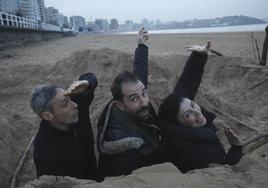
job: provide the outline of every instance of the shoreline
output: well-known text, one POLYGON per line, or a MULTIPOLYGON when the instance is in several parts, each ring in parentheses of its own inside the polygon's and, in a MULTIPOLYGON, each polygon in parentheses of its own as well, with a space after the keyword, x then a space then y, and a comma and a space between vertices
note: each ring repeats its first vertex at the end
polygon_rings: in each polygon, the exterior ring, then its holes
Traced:
MULTIPOLYGON (((197 34, 206 33, 224 33, 243 32, 264 32, 266 27, 268 26, 268 23, 264 23, 266 24, 257 24, 245 25, 225 26, 221 26, 213 27, 215 26, 208 27, 188 28, 167 29, 160 29, 150 30, 149 28, 148 32, 152 34, 190 34, 199 33, 197 34)), ((117 33, 118 34, 135 34, 135 31, 125 31, 117 33)))

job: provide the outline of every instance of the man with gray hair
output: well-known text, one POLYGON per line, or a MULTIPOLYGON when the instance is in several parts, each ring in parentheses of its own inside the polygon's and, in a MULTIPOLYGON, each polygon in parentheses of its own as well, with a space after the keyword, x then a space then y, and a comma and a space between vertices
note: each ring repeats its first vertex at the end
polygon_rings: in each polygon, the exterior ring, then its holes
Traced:
POLYGON ((96 158, 94 152, 94 146, 93 133, 89 116, 89 108, 94 96, 94 91, 98 83, 97 79, 93 73, 87 73, 80 76, 79 80, 72 83, 67 90, 54 85, 41 86, 36 88, 32 96, 31 105, 34 112, 42 118, 39 129, 34 142, 34 162, 36 167, 37 177, 44 175, 69 176, 84 179, 99 180, 96 164, 96 158))

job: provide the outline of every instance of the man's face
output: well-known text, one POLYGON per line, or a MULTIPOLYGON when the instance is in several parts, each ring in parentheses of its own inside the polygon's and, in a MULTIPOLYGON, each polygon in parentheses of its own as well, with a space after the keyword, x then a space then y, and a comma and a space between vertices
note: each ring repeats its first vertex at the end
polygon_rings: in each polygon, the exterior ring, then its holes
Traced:
POLYGON ((185 125, 193 127, 201 127, 205 125, 206 124, 206 120, 202 113, 201 114, 201 110, 200 106, 191 100, 187 98, 184 98, 180 104, 180 109, 177 115, 178 121, 184 124, 185 125))
POLYGON ((122 95, 123 93, 122 103, 124 107, 124 111, 128 113, 133 116, 137 117, 140 119, 144 120, 148 119, 149 115, 149 101, 147 91, 143 83, 139 81, 136 83, 127 83, 122 85, 122 95))
POLYGON ((68 125, 72 123, 76 123, 78 120, 78 113, 77 104, 71 100, 69 96, 65 96, 65 90, 58 87, 56 96, 51 100, 53 109, 52 115, 53 113, 52 123, 54 123, 56 125, 64 125, 68 127, 68 125))

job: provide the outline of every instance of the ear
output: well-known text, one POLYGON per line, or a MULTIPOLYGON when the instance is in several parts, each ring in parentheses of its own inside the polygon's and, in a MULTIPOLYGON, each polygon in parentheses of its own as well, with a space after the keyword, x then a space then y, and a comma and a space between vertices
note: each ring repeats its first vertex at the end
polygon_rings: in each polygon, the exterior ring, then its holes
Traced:
POLYGON ((42 119, 49 121, 52 121, 54 119, 54 115, 50 112, 49 112, 45 111, 47 112, 42 112, 40 115, 42 119))
POLYGON ((123 103, 119 101, 118 102, 116 99, 115 104, 121 111, 125 111, 125 107, 123 103))

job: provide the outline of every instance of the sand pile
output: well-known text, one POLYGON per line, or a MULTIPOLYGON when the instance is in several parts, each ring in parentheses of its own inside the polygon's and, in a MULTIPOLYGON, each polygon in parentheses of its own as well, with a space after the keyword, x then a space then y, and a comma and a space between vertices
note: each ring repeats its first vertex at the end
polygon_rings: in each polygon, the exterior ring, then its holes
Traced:
MULTIPOLYGON (((123 50, 102 48, 102 45, 85 49, 81 47, 77 50, 73 49, 63 53, 62 57, 50 55, 54 48, 50 49, 47 44, 39 46, 48 49, 46 56, 50 60, 56 61, 44 62, 44 53, 38 60, 38 54, 29 57, 27 61, 19 62, 28 58, 21 55, 21 49, 11 52, 19 55, 0 62, 0 88, 0 99, 1 103, 0 110, 0 162, 0 187, 8 186, 17 164, 27 144, 37 129, 40 121, 38 117, 32 113, 29 104, 32 90, 36 85, 49 84, 56 84, 66 87, 81 74, 89 71, 95 73, 98 78, 99 83, 91 109, 92 122, 95 126, 99 114, 111 97, 109 88, 114 77, 123 70, 132 70, 133 54, 123 50)), ((257 66, 255 62, 249 58, 233 57, 228 56, 216 57, 210 56, 207 65, 202 84, 197 97, 197 102, 219 115, 216 124, 220 129, 219 133, 224 143, 227 143, 222 132, 222 125, 231 125, 243 139, 256 135, 267 129, 268 121, 268 94, 267 90, 268 84, 268 67, 257 66)), ((170 164, 165 164, 136 172, 130 176, 108 179, 100 185, 72 179, 63 179, 66 186, 77 185, 87 187, 175 187, 179 185, 189 187, 263 187, 267 184, 268 165, 267 140, 263 139, 248 146, 245 150, 246 154, 240 163, 234 167, 216 167, 193 171, 186 174, 181 174, 170 164)), ((149 83, 149 92, 150 100, 157 109, 163 98, 172 90, 188 56, 171 53, 167 55, 159 56, 154 53, 150 56, 149 83)), ((30 154, 19 179, 21 186, 30 180, 35 179, 35 169, 30 154)), ((41 187, 48 184, 60 186, 53 176, 48 180, 34 181, 26 186, 36 185, 41 187)), ((33 47, 25 48, 25 54, 30 53, 33 47)), ((226 149, 230 146, 225 144, 226 149)), ((128 51, 133 51, 133 47, 128 51)), ((39 50, 38 46, 34 46, 39 50)))

